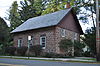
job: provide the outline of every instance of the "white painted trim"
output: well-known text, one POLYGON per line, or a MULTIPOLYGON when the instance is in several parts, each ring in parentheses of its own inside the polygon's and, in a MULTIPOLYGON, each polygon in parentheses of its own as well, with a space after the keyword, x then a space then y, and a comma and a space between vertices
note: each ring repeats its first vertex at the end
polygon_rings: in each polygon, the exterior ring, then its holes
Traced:
POLYGON ((66 30, 62 28, 61 27, 60 34, 61 32, 61 37, 65 37, 66 35, 66 30))
POLYGON ((41 36, 40 39, 40 45, 42 45, 42 38, 45 38, 45 47, 42 47, 42 49, 45 49, 46 47, 46 36, 41 36))
POLYGON ((18 39, 17 43, 18 41, 18 47, 21 47, 22 45, 22 39, 18 39), (20 43, 20 41, 21 41, 21 42, 20 43))
POLYGON ((78 40, 77 39, 78 34, 76 32, 74 35, 74 40, 78 40))
POLYGON ((34 37, 30 35, 28 37, 28 43, 27 41, 28 47, 29 48, 30 47, 30 43, 33 45, 34 38, 33 40, 34 37), (29 41, 30 41, 30 42, 29 43, 29 41))

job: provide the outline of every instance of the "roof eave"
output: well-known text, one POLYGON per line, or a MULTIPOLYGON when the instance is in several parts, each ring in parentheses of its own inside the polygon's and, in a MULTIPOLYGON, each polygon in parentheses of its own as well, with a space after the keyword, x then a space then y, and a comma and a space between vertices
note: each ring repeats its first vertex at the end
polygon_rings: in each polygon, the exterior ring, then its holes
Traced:
POLYGON ((23 32, 27 31, 40 29, 50 27, 56 26, 57 25, 52 25, 50 26, 42 27, 34 29, 31 29, 19 31, 13 32, 14 31, 10 32, 11 34, 23 32))
MULTIPOLYGON (((74 17, 76 22, 79 27, 80 35, 83 35, 84 34, 81 26, 78 19, 77 18, 76 13, 73 13, 74 17)), ((72 12, 74 12, 73 9, 72 12)))

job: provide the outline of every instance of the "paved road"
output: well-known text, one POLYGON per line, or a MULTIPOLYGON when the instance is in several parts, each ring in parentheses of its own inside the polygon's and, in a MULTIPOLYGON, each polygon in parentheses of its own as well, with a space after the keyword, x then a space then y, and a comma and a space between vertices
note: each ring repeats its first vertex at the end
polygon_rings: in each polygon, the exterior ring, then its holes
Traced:
POLYGON ((44 61, 30 60, 14 59, 10 59, 0 58, 0 66, 100 66, 100 64, 94 64, 80 63, 76 63, 62 62, 56 62, 44 61))

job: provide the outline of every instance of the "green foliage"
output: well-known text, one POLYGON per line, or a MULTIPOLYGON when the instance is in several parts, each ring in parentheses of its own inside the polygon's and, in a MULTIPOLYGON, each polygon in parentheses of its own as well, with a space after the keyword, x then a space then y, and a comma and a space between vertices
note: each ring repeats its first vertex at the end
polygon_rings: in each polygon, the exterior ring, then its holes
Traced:
POLYGON ((74 50, 75 56, 82 56, 83 52, 84 52, 83 49, 83 47, 84 49, 86 45, 84 45, 86 44, 79 41, 74 41, 74 50))
POLYGON ((65 9, 65 6, 68 0, 48 0, 44 11, 43 10, 42 15, 55 12, 60 10, 65 9))
POLYGON ((28 48, 24 46, 20 47, 18 47, 16 48, 17 54, 17 55, 24 56, 25 56, 25 54, 28 48))
POLYGON ((22 22, 19 15, 18 10, 18 6, 17 1, 14 1, 12 5, 9 10, 9 15, 8 19, 10 22, 10 31, 11 31, 21 24, 22 24, 22 22))
POLYGON ((59 2, 61 1, 57 0, 59 1, 53 0, 48 1, 48 4, 46 5, 46 9, 43 11, 42 15, 50 13, 52 13, 59 10, 64 9, 64 6, 60 3, 59 2))
POLYGON ((81 49, 85 47, 85 44, 79 41, 74 41, 74 47, 79 50, 83 50, 81 49))
POLYGON ((1 18, 0 19, 0 45, 2 49, 8 45, 9 37, 9 30, 7 25, 5 21, 1 18))
POLYGON ((60 49, 62 49, 66 51, 68 48, 73 46, 73 42, 69 39, 64 39, 60 41, 59 44, 60 49))
POLYGON ((95 4, 95 0, 94 0, 93 4, 90 0, 87 1, 83 0, 22 0, 24 1, 20 1, 20 6, 18 6, 17 1, 14 1, 11 7, 10 6, 9 14, 9 18, 8 18, 11 24, 11 30, 12 30, 14 29, 25 21, 29 19, 30 18, 31 18, 42 15, 50 13, 64 9, 65 9, 65 6, 68 1, 70 2, 72 8, 73 7, 74 7, 74 11, 78 14, 76 15, 81 15, 79 18, 82 22, 87 23, 88 23, 88 17, 92 16, 91 17, 93 21, 93 25, 94 24, 94 20, 93 16, 94 18, 93 14, 95 14, 95 7, 94 9, 95 4), (86 13, 88 12, 83 12, 82 10, 84 7, 84 10, 92 12, 90 13, 92 14, 86 13))
POLYGON ((55 12, 56 11, 63 10, 61 9, 66 9, 65 6, 67 3, 68 1, 70 3, 71 7, 74 7, 74 11, 75 11, 78 16, 79 14, 79 20, 84 23, 88 23, 89 22, 88 19, 90 17, 92 19, 94 27, 95 27, 95 24, 94 15, 92 15, 96 13, 95 8, 95 0, 92 1, 90 0, 85 1, 87 0, 48 0, 46 6, 44 11, 43 9, 42 15, 55 12), (91 13, 86 13, 89 12, 91 13), (83 10, 84 8, 84 12, 83 10))
MULTIPOLYGON (((73 48, 71 47, 74 47, 74 56, 82 56, 83 50, 83 49, 85 46, 85 44, 81 42, 77 41, 72 42, 70 39, 64 39, 60 41, 59 44, 59 48, 60 48, 62 52, 63 49, 66 53, 66 54, 70 54, 71 53, 72 55, 72 50, 73 48), (71 52, 68 52, 69 51, 71 52)), ((70 56, 71 55, 69 55, 69 56, 70 56)))
POLYGON ((5 49, 5 53, 8 53, 10 55, 15 55, 16 47, 9 46, 11 47, 6 47, 5 49))
POLYGON ((92 57, 91 52, 89 51, 85 51, 83 54, 83 56, 88 57, 92 57))
POLYGON ((29 49, 30 52, 34 52, 35 56, 40 56, 40 55, 42 51, 42 47, 39 45, 34 45, 35 46, 31 46, 29 49))
POLYGON ((20 7, 21 9, 19 11, 20 16, 22 21, 25 21, 29 19, 30 18, 37 17, 35 16, 40 16, 42 12, 43 8, 43 4, 42 0, 25 0, 20 2, 21 6, 20 7))
POLYGON ((53 58, 57 57, 57 54, 52 52, 48 52, 50 53, 45 53, 45 56, 43 56, 49 58, 53 58))
POLYGON ((59 46, 61 53, 62 51, 64 55, 67 56, 72 56, 72 52, 73 42, 69 39, 63 39, 59 42, 59 46))
POLYGON ((20 6, 18 6, 17 1, 14 1, 11 7, 10 7, 8 16, 7 20, 11 21, 10 22, 10 31, 11 31, 27 20, 30 18, 37 17, 35 16, 40 16, 42 12, 42 11, 44 8, 43 0, 23 0, 25 1, 20 1, 20 6))
POLYGON ((96 33, 95 28, 92 27, 91 29, 87 29, 86 31, 86 35, 85 33, 83 38, 82 36, 83 43, 84 41, 85 43, 89 48, 90 51, 93 55, 94 57, 96 54, 96 33))

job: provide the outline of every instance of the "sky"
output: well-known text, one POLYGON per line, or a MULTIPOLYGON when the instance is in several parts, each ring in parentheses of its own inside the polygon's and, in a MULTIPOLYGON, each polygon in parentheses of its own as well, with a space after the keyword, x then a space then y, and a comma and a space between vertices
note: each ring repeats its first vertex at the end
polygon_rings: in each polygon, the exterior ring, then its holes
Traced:
POLYGON ((13 1, 18 1, 19 4, 21 0, 0 0, 0 17, 4 18, 4 19, 7 23, 9 26, 10 24, 10 22, 6 20, 5 20, 5 16, 6 18, 8 16, 8 12, 11 5, 12 5, 13 1))
MULTIPOLYGON (((5 19, 5 17, 9 16, 7 15, 9 14, 7 14, 9 9, 13 2, 13 1, 17 1, 19 5, 20 1, 23 1, 21 0, 0 0, 0 17, 4 18, 4 19, 8 25, 9 26, 10 26, 10 22, 5 19)), ((90 20, 89 24, 85 24, 81 22, 80 23, 83 30, 85 32, 86 29, 91 27, 92 25, 91 19, 89 17, 89 22, 90 20)))

